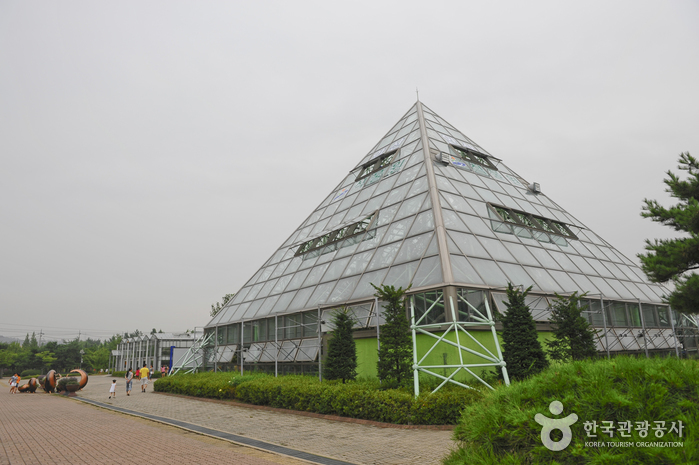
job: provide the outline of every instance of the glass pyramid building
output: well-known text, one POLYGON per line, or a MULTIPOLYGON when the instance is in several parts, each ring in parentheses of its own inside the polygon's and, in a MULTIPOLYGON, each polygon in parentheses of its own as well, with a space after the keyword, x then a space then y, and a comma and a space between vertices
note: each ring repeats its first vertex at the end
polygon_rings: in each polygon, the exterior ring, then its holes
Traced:
MULTIPOLYGON (((430 312, 428 323, 447 323, 455 317, 447 302, 457 302, 459 319, 470 319, 470 309, 483 307, 486 302, 503 312, 507 282, 532 288, 528 299, 534 318, 545 332, 552 294, 589 293, 587 319, 598 330, 598 349, 602 352, 677 351, 676 329, 685 327, 685 345, 697 344, 688 320, 684 320, 661 302, 665 289, 646 280, 640 268, 539 190, 538 184, 528 182, 426 106, 418 101, 327 196, 206 327, 207 332, 214 332, 218 353, 232 354, 231 347, 245 347, 245 364, 253 363, 259 368, 285 363, 284 371, 301 372, 318 360, 320 334, 329 329, 330 310, 348 305, 354 314, 358 338, 370 340, 358 350, 366 359, 364 374, 370 374, 376 355, 376 304, 372 284, 408 287, 417 316, 430 312)), ((235 358, 219 356, 219 364, 234 363, 235 358)))

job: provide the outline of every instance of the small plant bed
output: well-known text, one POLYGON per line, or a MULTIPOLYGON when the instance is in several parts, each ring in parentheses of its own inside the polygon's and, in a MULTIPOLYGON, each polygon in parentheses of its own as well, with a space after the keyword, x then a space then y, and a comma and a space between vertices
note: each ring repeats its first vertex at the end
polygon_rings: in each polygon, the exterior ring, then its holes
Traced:
MULTIPOLYGON (((510 387, 500 386, 493 392, 485 393, 479 401, 467 405, 453 435, 459 446, 445 461, 445 465, 470 464, 629 464, 680 464, 699 463, 699 372, 695 361, 672 358, 641 358, 619 357, 611 360, 579 361, 551 367, 527 380, 513 383, 510 387), (542 427, 534 418, 538 414, 558 420, 575 413, 577 420, 571 425, 572 439, 564 450, 553 451, 544 446, 541 439, 542 427), (548 409, 553 401, 560 401, 564 410, 557 414, 548 409), (682 435, 677 430, 680 420, 683 426, 682 435), (643 433, 645 421, 650 426, 643 433)), ((552 430, 551 441, 559 442, 564 436, 560 430, 552 430)))
POLYGON ((159 379, 154 385, 155 391, 201 397, 235 400, 246 403, 330 415, 336 415, 366 420, 398 424, 427 425, 449 425, 456 424, 464 407, 472 403, 481 396, 479 391, 455 387, 446 387, 433 394, 422 394, 416 399, 409 389, 383 389, 377 381, 326 381, 320 382, 317 378, 308 376, 274 376, 263 374, 242 375, 230 373, 200 373, 196 374, 180 374, 159 379))

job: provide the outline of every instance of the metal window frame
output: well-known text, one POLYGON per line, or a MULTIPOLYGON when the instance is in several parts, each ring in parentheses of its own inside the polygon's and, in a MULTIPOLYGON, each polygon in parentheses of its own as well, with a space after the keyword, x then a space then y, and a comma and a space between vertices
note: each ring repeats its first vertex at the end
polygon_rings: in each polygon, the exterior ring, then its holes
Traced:
POLYGON ((372 214, 363 217, 358 221, 343 226, 332 231, 303 242, 298 248, 293 256, 301 256, 338 242, 355 237, 368 232, 373 227, 377 220, 379 210, 375 210, 372 214), (369 223, 367 227, 361 230, 356 229, 367 219, 369 219, 369 223), (347 228, 351 228, 347 233, 338 238, 339 233, 347 228), (328 238, 327 242, 320 243, 321 239, 327 236, 328 238))
POLYGON ((399 148, 381 155, 367 162, 360 167, 359 172, 355 180, 355 182, 359 181, 368 177, 389 165, 394 161, 395 161, 401 149, 399 148), (366 169, 372 166, 373 164, 373 169, 370 171, 366 171, 366 169))
POLYGON ((491 211, 495 214, 500 221, 506 224, 513 224, 527 229, 533 231, 537 231, 562 237, 569 239, 578 239, 578 237, 569 229, 567 225, 561 222, 522 211, 516 210, 507 206, 499 205, 488 202, 487 205, 491 211), (520 219, 518 215, 522 215, 528 218, 533 223, 534 227, 528 225, 520 219), (505 210, 514 221, 510 221, 504 218, 498 210, 500 209, 505 210), (541 225, 538 227, 535 225, 541 225), (545 226, 548 226, 548 230, 545 226))

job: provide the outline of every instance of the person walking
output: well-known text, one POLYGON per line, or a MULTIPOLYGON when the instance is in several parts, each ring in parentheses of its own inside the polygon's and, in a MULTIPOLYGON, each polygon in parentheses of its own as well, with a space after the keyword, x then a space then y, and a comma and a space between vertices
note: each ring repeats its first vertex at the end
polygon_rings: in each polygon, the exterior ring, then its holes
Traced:
POLYGON ((168 369, 164 364, 161 368, 161 377, 166 377, 167 375, 168 369))
POLYGON ((140 370, 140 375, 142 391, 144 394, 148 385, 149 377, 149 370, 146 365, 145 362, 140 370))
POLYGON ((10 393, 12 394, 16 393, 20 377, 16 372, 11 378, 10 383, 10 393))
POLYGON ((126 382, 126 390, 127 396, 130 396, 130 393, 132 389, 132 384, 134 375, 132 371, 132 368, 129 368, 125 376, 126 382))
POLYGON ((110 393, 109 398, 110 400, 113 396, 115 399, 116 395, 116 379, 114 379, 112 384, 110 387, 110 393))

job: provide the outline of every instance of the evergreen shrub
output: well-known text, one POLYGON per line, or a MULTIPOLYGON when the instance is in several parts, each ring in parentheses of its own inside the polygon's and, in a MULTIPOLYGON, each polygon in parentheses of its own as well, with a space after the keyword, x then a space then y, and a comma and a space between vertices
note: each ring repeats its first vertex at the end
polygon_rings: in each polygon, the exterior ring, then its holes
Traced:
MULTIPOLYGON (((454 434, 459 447, 444 461, 445 465, 470 464, 590 464, 680 464, 699 463, 699 373, 695 361, 672 358, 650 358, 617 357, 611 360, 586 360, 550 367, 539 374, 508 387, 502 386, 484 394, 481 400, 466 406, 454 434), (571 427, 573 440, 564 450, 556 452, 548 450, 541 442, 542 426, 533 419, 539 413, 550 418, 561 418, 575 413, 579 418, 571 427), (657 441, 682 442, 684 447, 637 447, 635 443, 657 441), (632 421, 631 437, 620 437, 617 424, 632 421), (593 447, 585 444, 599 441, 616 443, 633 442, 632 446, 593 447), (656 421, 664 421, 667 431, 663 438, 656 437, 653 428, 656 421), (638 422, 647 421, 652 425, 644 439, 635 428, 638 422), (585 422, 597 422, 596 438, 586 437, 585 422), (554 399, 562 403, 564 412, 554 416, 548 409, 554 399), (613 421, 613 438, 601 431, 602 421, 613 421), (683 421, 683 436, 669 432, 670 424, 683 421)), ((554 431, 551 436, 554 441, 560 440, 560 431, 554 431)))

